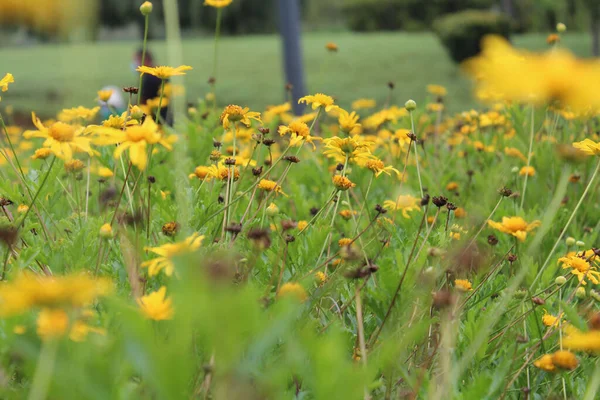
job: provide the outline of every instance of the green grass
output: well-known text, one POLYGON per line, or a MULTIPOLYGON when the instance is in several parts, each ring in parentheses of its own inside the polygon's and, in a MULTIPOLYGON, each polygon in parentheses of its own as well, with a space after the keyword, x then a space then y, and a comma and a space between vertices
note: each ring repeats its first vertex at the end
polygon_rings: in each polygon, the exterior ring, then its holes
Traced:
MULTIPOLYGON (((434 35, 430 34, 385 33, 369 34, 336 33, 332 34, 307 34, 303 36, 304 58, 308 93, 320 91, 336 96, 341 104, 346 105, 358 97, 372 97, 383 103, 387 95, 387 82, 392 81, 396 83, 395 100, 402 104, 407 98, 423 101, 425 86, 430 83, 446 85, 450 93, 448 107, 452 112, 473 106, 470 84, 451 61, 434 35), (331 55, 323 48, 327 41, 337 42, 340 52, 331 55)), ((24 112, 34 110, 46 116, 52 115, 62 108, 80 105, 92 106, 96 95, 95 91, 106 85, 128 86, 137 85, 137 77, 130 67, 133 52, 140 46, 134 42, 112 42, 84 45, 47 45, 34 47, 1 49, 2 72, 13 72, 16 81, 8 95, 16 110, 24 112)), ((220 55, 218 81, 219 103, 234 103, 261 108, 269 104, 280 104, 284 98, 284 77, 282 69, 281 46, 278 35, 224 38, 220 43, 220 55)), ((206 94, 208 87, 207 81, 212 71, 213 41, 211 37, 183 41, 184 62, 195 68, 187 75, 188 100, 192 101, 206 94)), ((583 56, 589 55, 589 37, 575 34, 566 36, 563 44, 583 56)), ((546 49, 544 35, 527 35, 514 38, 516 45, 534 49, 546 49)), ((160 64, 167 61, 165 42, 154 42, 150 46, 160 64)))

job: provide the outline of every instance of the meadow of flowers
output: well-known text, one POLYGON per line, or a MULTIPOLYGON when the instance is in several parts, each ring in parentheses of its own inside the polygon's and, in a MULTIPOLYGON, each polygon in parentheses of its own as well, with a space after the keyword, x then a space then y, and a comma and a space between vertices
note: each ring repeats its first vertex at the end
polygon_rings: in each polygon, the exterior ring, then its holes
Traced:
MULTIPOLYGON (((33 112, 30 126, 15 125, 10 110, 11 86, 20 84, 18 73, 1 75, 0 154, 0 398, 5 399, 410 399, 597 398, 600 385, 600 300, 598 263, 600 138, 600 63, 577 59, 559 44, 565 26, 559 24, 546 53, 536 54, 516 49, 502 39, 487 37, 481 54, 462 66, 471 77, 482 108, 451 115, 444 108, 453 95, 434 83, 426 88, 430 101, 422 105, 406 99, 395 105, 393 83, 386 105, 361 97, 341 108, 334 93, 314 93, 298 100, 307 107, 304 115, 294 116, 290 101, 258 111, 250 105, 220 105, 217 79, 212 79, 212 90, 181 113, 175 105, 189 95, 171 79, 192 72, 193 66, 139 67, 139 73, 157 76, 163 83, 159 98, 137 106, 139 87, 123 88, 130 107, 101 121, 98 108, 80 106, 63 110, 51 119, 41 119, 33 112), (167 106, 175 121, 170 127, 159 111, 167 106)), ((107 101, 112 93, 90 88, 90 104, 107 101)), ((206 0, 220 15, 232 0, 206 0)), ((147 21, 153 6, 146 1, 140 8, 147 21)), ((338 51, 331 42, 323 51, 338 51)))

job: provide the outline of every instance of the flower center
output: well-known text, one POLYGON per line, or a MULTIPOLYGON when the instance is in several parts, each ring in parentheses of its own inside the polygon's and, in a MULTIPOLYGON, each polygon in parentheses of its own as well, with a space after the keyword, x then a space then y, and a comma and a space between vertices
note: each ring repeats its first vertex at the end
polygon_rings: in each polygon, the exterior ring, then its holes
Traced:
POLYGON ((57 141, 62 142, 70 142, 74 140, 75 134, 75 128, 68 124, 61 122, 57 122, 50 126, 48 135, 57 141))

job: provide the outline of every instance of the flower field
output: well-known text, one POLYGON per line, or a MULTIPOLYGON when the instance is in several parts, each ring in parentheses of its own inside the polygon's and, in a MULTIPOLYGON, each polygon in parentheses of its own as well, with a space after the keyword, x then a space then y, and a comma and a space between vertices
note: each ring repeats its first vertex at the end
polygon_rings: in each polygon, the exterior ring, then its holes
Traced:
MULTIPOLYGON (((385 102, 357 96, 349 108, 339 106, 335 93, 313 93, 299 99, 305 114, 294 115, 289 85, 287 102, 262 109, 220 102, 217 56, 209 94, 188 93, 178 79, 194 72, 194 65, 150 66, 138 66, 139 86, 122 88, 128 104, 123 113, 111 106, 112 91, 89 88, 91 102, 65 109, 52 118, 42 118, 32 109, 31 123, 17 122, 11 111, 11 89, 19 85, 19 71, 0 71, 0 399, 479 399, 594 399, 600 397, 600 288, 599 210, 600 162, 600 62, 576 58, 560 41, 566 27, 560 23, 548 40, 547 52, 525 52, 494 36, 485 38, 481 54, 462 64, 481 107, 451 114, 444 106, 453 95, 431 77, 425 104, 406 99, 396 105, 392 81, 385 102), (158 96, 142 104, 139 100, 148 76, 160 83, 158 96)), ((205 0, 220 17, 231 0, 205 0)), ((147 25, 153 5, 146 1, 140 8, 147 25)), ((335 43, 323 43, 323 53, 341 51, 335 43)), ((218 55, 218 29, 214 49, 218 55)))

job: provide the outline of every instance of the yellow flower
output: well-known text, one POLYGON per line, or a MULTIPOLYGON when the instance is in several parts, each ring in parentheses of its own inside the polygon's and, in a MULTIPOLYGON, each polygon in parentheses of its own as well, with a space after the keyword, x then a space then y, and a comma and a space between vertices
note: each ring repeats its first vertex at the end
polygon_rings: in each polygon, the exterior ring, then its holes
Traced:
POLYGON ((211 178, 210 173, 211 169, 209 167, 205 166, 199 166, 195 168, 194 173, 190 175, 190 179, 191 178, 195 177, 201 180, 203 180, 207 178, 209 179, 211 178))
POLYGON ((45 308, 40 311, 37 320, 37 333, 41 339, 46 340, 63 336, 68 331, 69 325, 69 318, 66 312, 61 309, 53 309, 45 308))
POLYGON ((333 182, 335 187, 339 190, 341 191, 345 191, 354 187, 357 186, 346 177, 338 175, 333 176, 333 182))
POLYGON ((531 223, 527 223, 523 218, 519 217, 503 217, 501 223, 495 222, 491 220, 487 221, 489 226, 501 232, 509 234, 517 238, 519 241, 524 242, 526 238, 528 232, 530 232, 541 225, 541 222, 537 220, 531 223))
POLYGON ((325 283, 327 279, 327 275, 323 272, 321 271, 319 271, 315 273, 315 277, 320 284, 321 284, 325 283))
POLYGON ((472 289, 472 287, 471 283, 467 280, 460 279, 456 279, 454 282, 456 289, 463 292, 471 291, 472 289))
MULTIPOLYGON (((8 86, 10 83, 14 83, 14 78, 12 74, 8 73, 0 80, 0 90, 1 88, 2 92, 6 92, 8 90, 8 86)), ((1 96, 0 99, 1 101, 1 96)))
POLYGON ((439 97, 443 97, 447 95, 447 91, 446 88, 440 85, 430 84, 431 85, 427 85, 427 92, 431 94, 439 97))
POLYGON ((318 93, 314 95, 305 96, 299 99, 298 103, 300 104, 304 103, 308 105, 312 105, 312 109, 315 110, 319 108, 319 107, 323 107, 326 112, 339 108, 334 103, 334 99, 330 96, 320 93, 318 93))
POLYGON ((64 164, 65 170, 68 172, 76 172, 81 170, 85 168, 85 164, 80 160, 76 159, 71 159, 73 160, 66 161, 64 164))
POLYGON ((339 109, 339 113, 338 122, 342 131, 348 134, 354 134, 361 130, 361 124, 358 123, 359 116, 353 110, 350 114, 345 110, 339 109))
POLYGON ((92 327, 88 325, 82 321, 75 321, 72 325, 70 330, 69 337, 72 341, 77 342, 84 342, 90 332, 96 333, 97 334, 104 335, 107 333, 104 329, 92 327))
POLYGON ((97 298, 108 294, 111 290, 111 285, 109 281, 104 279, 94 279, 86 275, 56 276, 41 276, 28 273, 21 273, 13 281, 0 284, 0 316, 5 317, 22 314, 32 308, 39 307, 62 307, 66 306, 79 307, 85 306, 97 298))
POLYGON ((568 255, 559 259, 559 263, 562 263, 562 268, 565 269, 571 268, 571 274, 575 275, 583 286, 587 284, 586 280, 590 280, 594 284, 600 284, 600 272, 597 271, 595 266, 592 266, 585 255, 581 257, 575 254, 571 254, 573 255, 568 255))
POLYGON ((275 181, 265 179, 261 179, 261 180, 258 185, 258 188, 265 191, 270 192, 281 193, 285 195, 282 190, 280 185, 279 187, 275 181))
POLYGON ((520 177, 521 176, 527 176, 532 177, 530 176, 535 176, 536 172, 534 167, 530 166, 523 166, 519 172, 520 177))
POLYGON ((575 142, 573 143, 573 147, 588 155, 600 155, 600 143, 595 142, 589 139, 586 139, 580 142, 575 142))
POLYGON ((113 90, 101 90, 97 92, 98 98, 98 99, 103 102, 108 102, 108 101, 111 97, 113 93, 113 90))
POLYGON ((291 103, 287 102, 280 105, 268 106, 265 111, 264 116, 265 122, 269 122, 273 120, 274 118, 279 116, 280 117, 287 113, 291 110, 291 103))
POLYGON ((315 148, 314 141, 317 140, 321 140, 321 138, 310 135, 310 129, 306 123, 299 121, 293 121, 287 126, 283 125, 279 126, 278 133, 283 136, 289 133, 290 135, 290 145, 294 146, 301 145, 305 141, 313 145, 313 149, 315 148))
POLYGON ((222 8, 226 7, 231 4, 233 0, 205 0, 204 5, 206 6, 210 6, 216 8, 222 8))
POLYGON ((17 211, 18 213, 22 214, 26 213, 29 209, 29 206, 25 205, 26 204, 22 204, 18 206, 17 211))
POLYGON ((106 167, 99 167, 96 172, 98 175, 99 176, 105 178, 109 178, 113 176, 114 174, 112 170, 106 167))
POLYGON ((158 255, 159 257, 153 259, 142 263, 140 267, 144 268, 148 267, 148 272, 150 276, 154 276, 164 269, 166 276, 172 276, 175 266, 173 260, 175 257, 191 253, 199 249, 205 236, 194 233, 182 242, 176 243, 168 243, 158 247, 147 247, 144 249, 158 255))
POLYGON ((454 191, 458 190, 459 186, 457 182, 449 182, 446 187, 446 190, 449 191, 454 191))
POLYGON ((371 141, 358 136, 348 137, 343 139, 336 136, 335 137, 324 139, 325 149, 323 153, 326 156, 335 160, 340 163, 345 163, 347 157, 348 162, 354 162, 360 165, 366 163, 369 159, 373 159, 377 158, 371 153, 371 148, 375 143, 371 141))
POLYGON ((112 226, 108 223, 106 223, 102 225, 99 232, 100 237, 105 239, 110 238, 113 236, 113 231, 112 226))
POLYGON ((555 370, 555 367, 552 360, 552 355, 548 354, 545 354, 540 358, 533 363, 535 367, 548 372, 551 372, 555 370))
POLYGON ((550 314, 545 310, 544 309, 544 314, 542 317, 542 321, 545 326, 550 327, 556 327, 558 326, 560 322, 560 318, 554 316, 550 314))
POLYGON ((32 112, 32 119, 33 123, 38 130, 36 131, 28 131, 24 133, 24 138, 38 137, 46 139, 42 146, 49 149, 55 156, 69 162, 73 156, 73 152, 78 151, 86 152, 90 155, 94 155, 94 152, 90 146, 90 139, 86 137, 82 136, 84 128, 80 127, 76 127, 62 122, 56 122, 48 127, 44 126, 37 116, 32 112))
POLYGON ((228 129, 230 125, 230 122, 240 122, 246 126, 246 127, 250 127, 251 123, 251 119, 262 122, 260 118, 260 113, 256 112, 250 112, 248 107, 244 108, 237 105, 227 105, 223 111, 220 117, 220 121, 224 129, 228 129))
POLYGON ((115 159, 119 159, 122 154, 125 150, 129 150, 130 162, 140 170, 145 170, 148 160, 148 154, 147 145, 160 144, 171 151, 172 145, 160 134, 158 126, 149 115, 142 125, 135 125, 127 127, 124 131, 112 128, 99 128, 95 131, 96 135, 93 141, 99 145, 113 145, 118 144, 114 152, 115 159))
POLYGON ((396 200, 388 200, 384 201, 384 208, 391 210, 402 210, 403 217, 408 219, 410 216, 408 212, 416 211, 420 210, 421 199, 410 195, 399 195, 396 200))
POLYGON ((578 365, 578 361, 575 355, 569 351, 565 350, 560 350, 553 353, 552 358, 552 363, 556 366, 567 370, 571 370, 575 369, 578 365))
POLYGON ((304 288, 298 283, 293 282, 289 282, 282 285, 277 295, 278 298, 282 298, 287 297, 294 298, 302 302, 306 301, 309 298, 304 288))
POLYGON ((338 45, 332 42, 328 42, 325 46, 326 49, 331 52, 337 52, 338 50, 338 45))
POLYGON ((146 318, 157 321, 171 319, 173 315, 172 299, 166 297, 166 287, 163 286, 158 290, 136 300, 142 312, 146 318))
MULTIPOLYGON (((217 165, 212 165, 208 167, 210 171, 208 177, 213 177, 219 180, 224 181, 228 180, 230 175, 230 167, 225 166, 222 162, 217 165)), ((238 181, 240 173, 238 168, 234 168, 233 177, 234 181, 238 181)))
POLYGON ((505 149, 504 150, 506 155, 519 158, 524 161, 525 161, 526 163, 527 159, 518 149, 511 147, 505 147, 505 149))
POLYGON ((299 231, 303 231, 308 226, 308 222, 305 220, 299 220, 297 224, 297 228, 299 231))
POLYGON ((376 105, 376 101, 373 99, 357 99, 351 104, 351 108, 355 110, 367 109, 374 108, 376 105))
POLYGON ((427 110, 433 112, 440 112, 444 110, 444 104, 442 103, 428 103, 426 107, 427 110))
POLYGON ((357 212, 356 211, 346 210, 340 210, 338 214, 345 220, 350 220, 353 216, 357 214, 357 212))
POLYGON ((152 75, 159 78, 163 80, 171 78, 173 76, 177 76, 186 75, 186 71, 192 70, 192 67, 184 65, 175 68, 167 66, 159 66, 155 67, 143 66, 138 66, 137 71, 143 74, 147 74, 152 75))
POLYGON ((391 177, 391 172, 395 172, 397 176, 400 176, 400 172, 395 168, 391 166, 385 166, 383 162, 379 158, 370 159, 365 161, 363 165, 361 165, 372 171, 375 175, 377 177, 384 173, 391 177))
POLYGON ((495 93, 497 97, 505 100, 538 104, 543 104, 556 100, 560 102, 561 106, 577 111, 600 108, 600 99, 597 95, 600 90, 600 65, 595 61, 586 61, 578 59, 564 49, 555 49, 542 54, 536 54, 514 49, 505 39, 495 36, 487 36, 482 43, 482 51, 480 55, 466 62, 465 67, 477 82, 477 89, 482 92, 495 93))
POLYGON ((63 109, 58 115, 58 120, 62 122, 69 123, 78 122, 88 122, 94 120, 96 116, 100 110, 99 106, 90 109, 80 106, 79 107, 68 109, 63 109))
POLYGON ((600 330, 592 330, 588 332, 580 332, 573 329, 563 339, 563 346, 571 350, 586 351, 598 353, 600 352, 600 330))
POLYGON ((462 218, 466 217, 467 213, 464 208, 460 207, 459 207, 454 210, 454 216, 459 219, 462 218))

